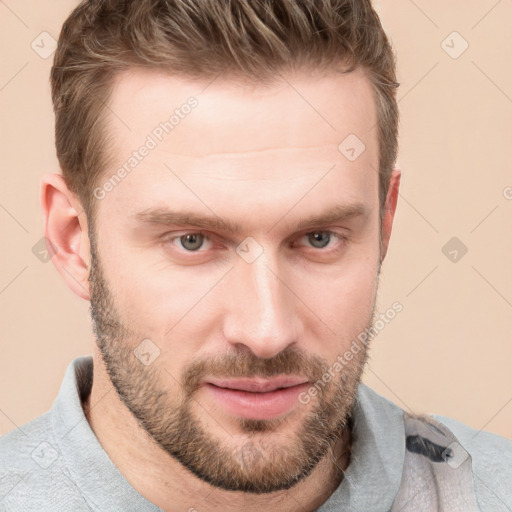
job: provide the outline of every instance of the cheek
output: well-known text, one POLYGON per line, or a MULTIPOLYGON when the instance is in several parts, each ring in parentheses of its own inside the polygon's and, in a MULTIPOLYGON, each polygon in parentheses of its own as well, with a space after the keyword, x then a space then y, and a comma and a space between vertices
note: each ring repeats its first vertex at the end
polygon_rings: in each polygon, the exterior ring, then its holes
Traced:
POLYGON ((321 276, 307 275, 301 280, 299 296, 308 298, 305 302, 314 315, 309 318, 319 326, 315 330, 315 338, 324 340, 324 347, 329 339, 330 351, 338 351, 342 347, 349 344, 358 334, 366 329, 371 320, 377 288, 377 266, 373 258, 362 257, 357 261, 347 263, 321 276))
POLYGON ((110 252, 101 257, 109 289, 114 301, 117 312, 122 322, 133 330, 146 334, 149 326, 157 327, 159 322, 165 322, 166 318, 173 310, 171 306, 173 301, 177 300, 178 293, 173 293, 171 282, 166 282, 162 275, 154 271, 136 255, 132 249, 124 249, 112 246, 110 252), (127 254, 121 259, 118 254, 127 254))
POLYGON ((123 324, 132 332, 134 337, 150 338, 163 349, 171 349, 174 353, 173 358, 179 357, 186 352, 198 350, 196 340, 203 340, 210 315, 204 308, 210 307, 215 299, 215 284, 222 276, 225 270, 221 269, 216 273, 211 271, 207 274, 200 271, 198 267, 189 267, 185 269, 175 269, 160 258, 154 261, 142 251, 138 254, 133 249, 125 251, 133 257, 117 261, 113 254, 108 255, 111 259, 106 272, 118 315, 123 324), (174 346, 180 346, 179 351, 172 350, 174 346))

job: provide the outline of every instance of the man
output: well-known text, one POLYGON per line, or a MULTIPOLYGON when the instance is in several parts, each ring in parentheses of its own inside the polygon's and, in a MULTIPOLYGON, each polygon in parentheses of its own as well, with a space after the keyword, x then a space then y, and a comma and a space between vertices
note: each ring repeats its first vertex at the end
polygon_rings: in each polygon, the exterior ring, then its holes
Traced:
MULTIPOLYGON (((1 439, 2 508, 6 510, 197 511, 358 511, 511 510, 512 449, 509 441, 444 418, 411 416, 361 383, 372 331, 380 267, 388 249, 401 175, 396 166, 398 117, 393 53, 369 0, 301 0, 169 0, 83 1, 64 23, 51 75, 56 121, 56 147, 63 174, 45 175, 40 190, 46 233, 54 264, 73 292, 90 302, 96 344, 93 356, 72 361, 52 410, 1 439)), ((389 312, 400 313, 401 305, 395 302, 389 312)))

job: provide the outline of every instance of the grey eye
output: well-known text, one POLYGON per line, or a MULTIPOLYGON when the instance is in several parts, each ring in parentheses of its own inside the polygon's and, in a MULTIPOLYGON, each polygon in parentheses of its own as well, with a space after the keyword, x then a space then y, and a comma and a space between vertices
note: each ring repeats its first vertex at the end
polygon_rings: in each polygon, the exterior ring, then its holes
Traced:
POLYGON ((203 244, 205 237, 205 235, 198 233, 190 233, 180 237, 180 242, 184 249, 191 251, 195 251, 200 248, 203 244))
POLYGON ((313 232, 308 235, 308 241, 316 248, 322 248, 326 247, 329 243, 331 238, 331 234, 326 231, 320 231, 318 232, 313 232))

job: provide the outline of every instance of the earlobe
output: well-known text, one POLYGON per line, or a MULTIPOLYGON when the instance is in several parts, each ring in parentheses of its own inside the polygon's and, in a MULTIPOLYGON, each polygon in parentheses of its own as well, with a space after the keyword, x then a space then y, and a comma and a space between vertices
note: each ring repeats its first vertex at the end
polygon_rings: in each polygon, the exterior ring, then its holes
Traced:
POLYGON ((389 184, 385 205, 383 213, 381 233, 381 255, 380 262, 382 262, 386 256, 392 229, 393 220, 395 215, 398 198, 401 175, 401 170, 396 164, 393 169, 389 184))
POLYGON ((44 219, 44 232, 53 263, 67 284, 74 293, 86 300, 90 300, 88 277, 89 273, 89 245, 86 214, 82 209, 79 201, 66 184, 62 176, 58 174, 45 174, 41 180, 40 195, 40 204, 44 219))

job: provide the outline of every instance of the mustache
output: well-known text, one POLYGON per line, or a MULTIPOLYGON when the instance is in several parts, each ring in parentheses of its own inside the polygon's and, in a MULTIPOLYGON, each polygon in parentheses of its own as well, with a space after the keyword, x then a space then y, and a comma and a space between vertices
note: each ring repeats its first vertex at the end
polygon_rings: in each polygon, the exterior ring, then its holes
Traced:
POLYGON ((233 354, 208 356, 190 363, 183 371, 182 386, 186 395, 194 394, 206 377, 225 378, 242 378, 253 377, 268 378, 280 375, 299 375, 311 382, 319 380, 327 371, 329 366, 326 360, 316 356, 308 356, 304 351, 288 346, 285 350, 271 358, 265 359, 259 358, 249 351, 238 352, 233 354))

